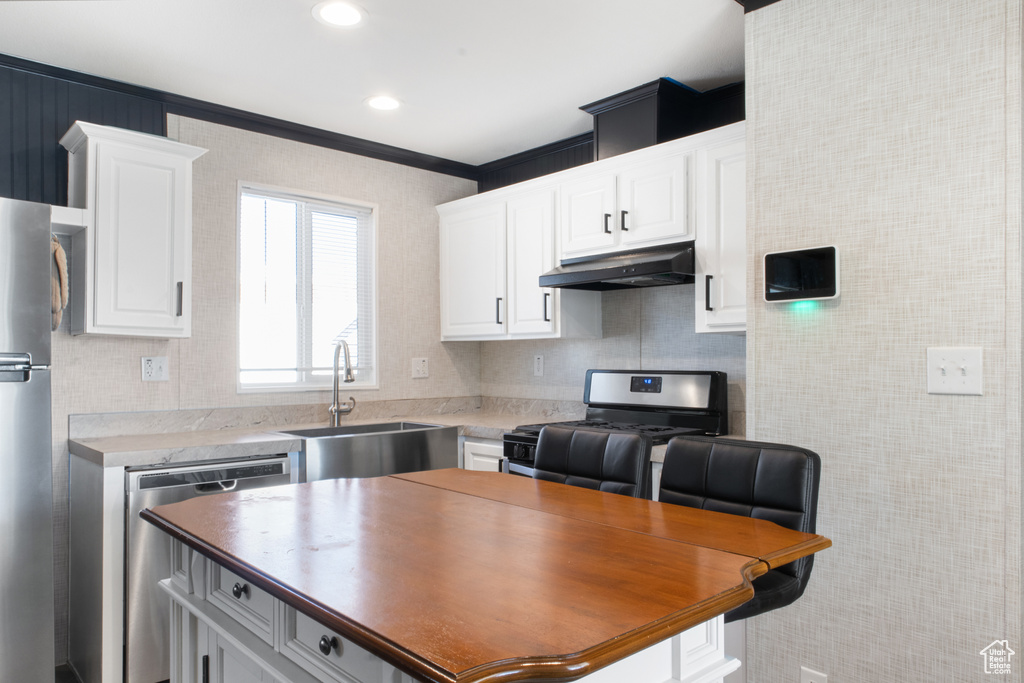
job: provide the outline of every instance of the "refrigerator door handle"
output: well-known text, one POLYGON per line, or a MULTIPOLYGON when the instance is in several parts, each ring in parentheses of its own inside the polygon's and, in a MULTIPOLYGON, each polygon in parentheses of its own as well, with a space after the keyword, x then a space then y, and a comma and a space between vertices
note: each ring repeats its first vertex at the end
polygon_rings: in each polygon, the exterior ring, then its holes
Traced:
POLYGON ((27 354, 14 354, 2 353, 0 356, 0 382, 27 382, 30 378, 30 371, 37 368, 31 365, 31 357, 27 354))

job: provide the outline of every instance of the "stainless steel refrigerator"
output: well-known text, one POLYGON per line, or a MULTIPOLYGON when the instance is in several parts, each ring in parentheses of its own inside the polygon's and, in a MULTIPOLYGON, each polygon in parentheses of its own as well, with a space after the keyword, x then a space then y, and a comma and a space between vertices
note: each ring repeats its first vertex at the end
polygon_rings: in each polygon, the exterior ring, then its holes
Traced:
POLYGON ((54 682, 54 626, 50 368, 50 206, 0 198, 0 681, 54 682))

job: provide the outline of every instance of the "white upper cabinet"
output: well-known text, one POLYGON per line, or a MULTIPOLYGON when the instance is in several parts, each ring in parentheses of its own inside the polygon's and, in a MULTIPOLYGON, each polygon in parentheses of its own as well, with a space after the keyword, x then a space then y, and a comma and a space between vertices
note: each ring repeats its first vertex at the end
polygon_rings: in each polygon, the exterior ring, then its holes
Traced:
POLYGON ((192 162, 206 151, 164 138, 105 126, 76 122, 60 141, 69 153, 69 206, 85 208, 86 228, 72 237, 72 261, 77 266, 72 284, 72 332, 76 334, 105 334, 170 338, 191 336, 191 293, 192 162))
POLYGON ((746 325, 746 206, 745 179, 746 173, 744 123, 729 126, 734 137, 699 153, 698 195, 701 199, 696 244, 696 315, 695 328, 697 332, 744 332, 746 325))
POLYGON ((746 326, 745 122, 740 122, 520 183, 438 206, 441 222, 441 326, 442 340, 587 337, 601 337, 601 292, 539 288, 538 278, 566 260, 694 241, 696 261, 696 332, 743 332, 746 326))
POLYGON ((499 338, 505 336, 507 320, 505 301, 506 297, 505 274, 506 260, 505 203, 479 205, 466 210, 441 211, 440 236, 441 273, 441 295, 440 299, 442 339, 459 338, 499 338))
POLYGON ((523 339, 601 336, 601 301, 599 292, 565 291, 539 287, 539 276, 555 267, 557 244, 556 217, 557 193, 554 187, 533 184, 510 191, 496 191, 439 206, 441 243, 441 340, 523 339))
POLYGON ((692 157, 690 153, 679 153, 626 168, 618 174, 619 244, 638 248, 693 239, 693 220, 691 212, 689 169, 692 157))
POLYGON ((555 267, 555 250, 554 218, 556 195, 553 189, 545 189, 519 197, 510 198, 506 205, 507 226, 508 310, 508 332, 512 335, 540 335, 551 334, 555 331, 553 298, 558 290, 538 287, 538 276, 555 267))
POLYGON ((690 198, 692 193, 689 170, 693 155, 687 150, 678 150, 678 140, 638 152, 604 160, 594 165, 580 168, 600 173, 565 180, 561 188, 561 255, 562 259, 654 246, 693 239, 693 221, 690 198))
POLYGON ((566 181, 561 188, 562 257, 605 251, 614 248, 616 241, 616 232, 613 227, 613 220, 616 208, 616 189, 615 176, 605 174, 566 181))

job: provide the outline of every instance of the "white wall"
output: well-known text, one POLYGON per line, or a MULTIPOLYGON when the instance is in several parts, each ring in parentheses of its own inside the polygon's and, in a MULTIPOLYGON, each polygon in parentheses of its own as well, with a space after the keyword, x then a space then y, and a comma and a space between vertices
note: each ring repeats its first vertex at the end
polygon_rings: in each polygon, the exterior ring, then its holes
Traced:
POLYGON ((444 346, 439 342, 438 223, 435 205, 475 193, 475 182, 209 123, 172 116, 168 120, 169 137, 210 150, 194 163, 193 246, 193 337, 182 340, 150 340, 112 337, 71 337, 64 328, 53 335, 53 450, 55 513, 56 662, 64 663, 67 653, 67 526, 68 414, 226 408, 240 406, 329 403, 329 392, 293 392, 238 395, 235 390, 236 333, 236 208, 238 180, 335 195, 378 204, 379 390, 351 392, 361 402, 401 399, 479 396, 479 345, 444 346), (141 383, 141 356, 168 356, 170 382, 141 383), (411 357, 428 357, 431 378, 415 381, 410 378, 411 357))
MULTIPOLYGON (((986 681, 980 650, 1000 638, 1022 654, 1020 589, 1021 501, 1021 3, 1017 0, 784 0, 746 15, 749 272, 756 273, 766 251, 835 243, 841 253, 842 297, 808 314, 758 301, 761 277, 752 281, 748 299, 754 302, 748 336, 748 436, 802 445, 820 453, 823 463, 818 531, 832 539, 834 547, 819 554, 806 595, 793 606, 753 619, 748 625, 749 681, 796 683, 801 664, 828 674, 830 683, 890 681, 986 681), (983 346, 985 394, 981 397, 926 394, 925 352, 927 346, 983 346)), ((1024 661, 1013 661, 1017 681, 1024 661)))

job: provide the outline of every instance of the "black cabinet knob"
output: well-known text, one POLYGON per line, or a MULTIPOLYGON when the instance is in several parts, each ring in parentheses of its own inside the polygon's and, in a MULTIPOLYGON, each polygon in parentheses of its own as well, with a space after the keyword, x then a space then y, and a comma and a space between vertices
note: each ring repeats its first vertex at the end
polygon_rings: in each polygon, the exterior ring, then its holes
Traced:
POLYGON ((320 652, 326 656, 331 654, 332 650, 337 649, 338 645, 338 642, 336 637, 324 635, 321 638, 318 645, 320 652))
POLYGON ((235 583, 232 589, 232 594, 236 599, 240 599, 244 595, 248 598, 250 591, 248 584, 243 584, 235 583))

